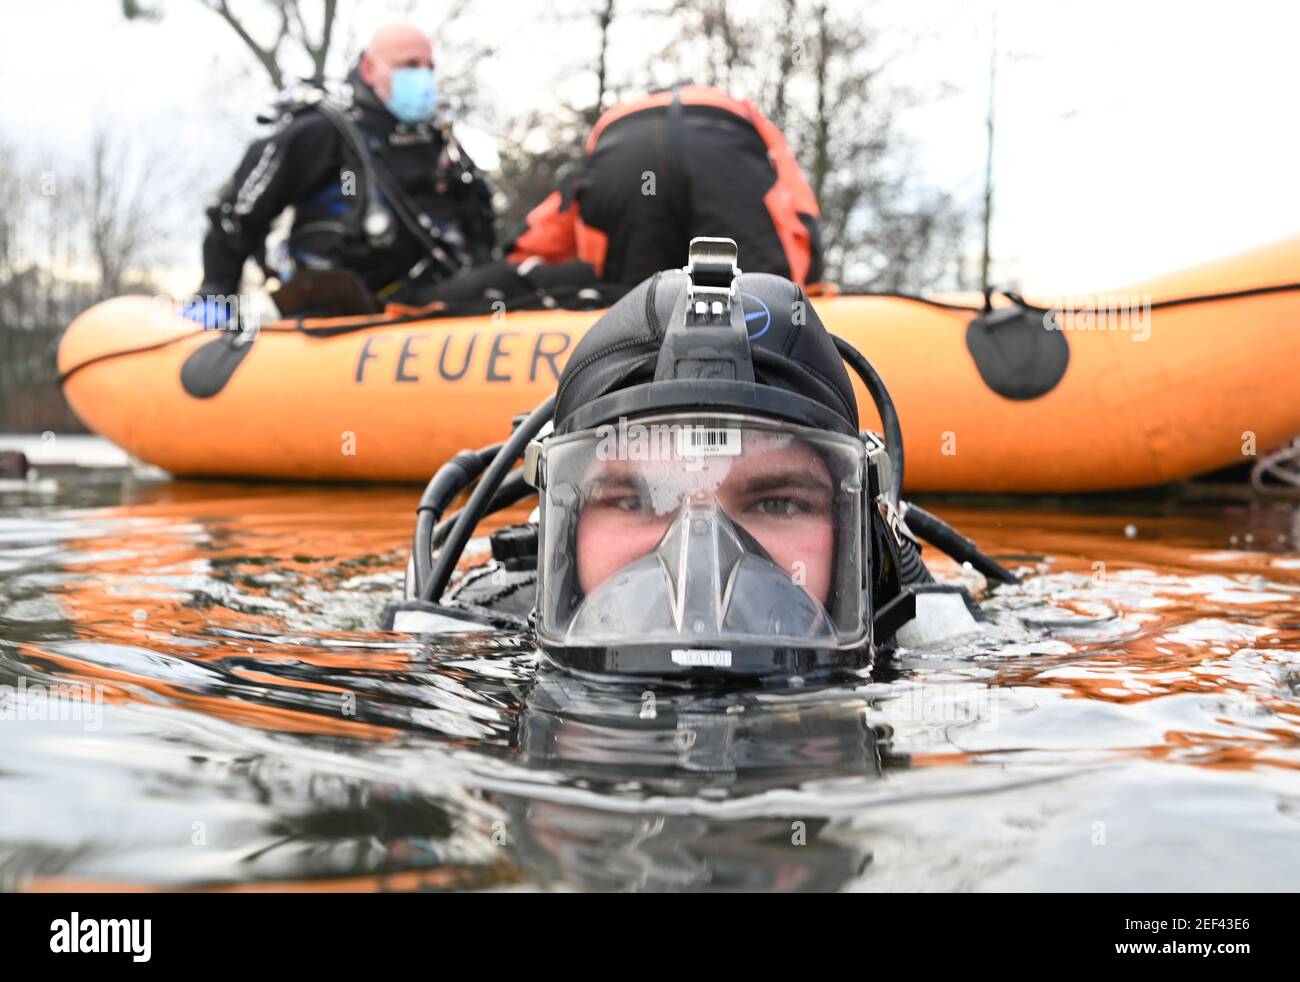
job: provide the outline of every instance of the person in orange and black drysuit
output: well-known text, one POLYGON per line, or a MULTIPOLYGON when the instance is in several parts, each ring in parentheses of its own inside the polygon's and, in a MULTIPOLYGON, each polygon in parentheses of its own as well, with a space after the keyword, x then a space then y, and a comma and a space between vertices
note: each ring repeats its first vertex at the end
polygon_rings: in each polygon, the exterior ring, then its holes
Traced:
POLYGON ((696 236, 724 236, 736 240, 746 271, 778 274, 804 286, 820 282, 823 272, 818 206, 811 188, 780 131, 751 104, 712 87, 688 85, 615 106, 603 114, 588 137, 582 166, 528 215, 525 226, 505 249, 509 261, 471 270, 434 288, 433 299, 474 302, 493 297, 516 297, 535 293, 562 296, 583 287, 609 286, 606 297, 663 269, 685 265, 689 241, 696 236))
POLYGON ((599 119, 588 139, 582 168, 529 214, 526 227, 506 251, 516 264, 534 256, 552 264, 578 259, 589 263, 602 281, 635 285, 662 269, 685 265, 687 244, 694 236, 724 236, 736 240, 747 272, 765 272, 787 277, 804 286, 822 277, 818 206, 812 191, 780 131, 752 105, 715 88, 692 85, 614 106, 599 119))

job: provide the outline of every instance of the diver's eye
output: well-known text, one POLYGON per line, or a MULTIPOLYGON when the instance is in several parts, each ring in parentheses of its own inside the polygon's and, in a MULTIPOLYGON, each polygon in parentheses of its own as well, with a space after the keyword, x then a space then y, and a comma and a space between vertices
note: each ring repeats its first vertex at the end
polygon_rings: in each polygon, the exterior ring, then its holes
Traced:
POLYGON ((603 500, 601 504, 616 511, 627 513, 641 513, 649 510, 649 501, 642 495, 628 494, 603 500))
POLYGON ((792 518, 807 514, 812 510, 807 502, 794 497, 782 496, 774 496, 761 499, 752 505, 752 510, 766 517, 777 518, 792 518))
POLYGON ((618 514, 637 515, 648 513, 652 509, 649 495, 639 488, 621 482, 607 485, 598 484, 590 489, 587 498, 587 507, 604 510, 618 514))

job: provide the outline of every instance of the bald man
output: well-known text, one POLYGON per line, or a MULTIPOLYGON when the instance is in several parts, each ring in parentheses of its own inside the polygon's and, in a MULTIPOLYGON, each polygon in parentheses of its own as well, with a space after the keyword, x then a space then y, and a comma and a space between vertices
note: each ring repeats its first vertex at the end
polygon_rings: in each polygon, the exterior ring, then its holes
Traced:
MULTIPOLYGON (((244 263, 251 256, 264 262, 264 241, 273 220, 289 206, 295 210, 286 252, 271 261, 285 284, 302 270, 343 269, 354 271, 378 299, 417 303, 428 286, 463 268, 492 259, 496 245, 490 190, 470 159, 451 134, 449 125, 436 122, 437 99, 432 43, 417 27, 396 23, 378 30, 348 77, 351 98, 342 103, 306 99, 285 106, 276 131, 252 145, 208 212, 210 227, 203 245, 204 278, 200 298, 237 296, 244 263)), ((190 309, 190 315, 212 327, 213 312, 232 309, 219 303, 190 309)))

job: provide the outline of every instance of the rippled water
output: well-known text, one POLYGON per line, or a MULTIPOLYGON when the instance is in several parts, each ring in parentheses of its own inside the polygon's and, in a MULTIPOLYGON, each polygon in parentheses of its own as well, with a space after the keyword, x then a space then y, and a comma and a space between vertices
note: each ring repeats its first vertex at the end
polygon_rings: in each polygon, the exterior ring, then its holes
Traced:
MULTIPOLYGON (((792 691, 688 692, 585 685, 539 666, 526 638, 490 635, 439 648, 371 629, 399 589, 417 491, 144 482, 116 470, 0 490, 0 686, 0 841, 0 888, 24 890, 155 886, 254 889, 553 889, 712 890, 1295 889, 1300 863, 1300 516, 1285 502, 1213 501, 1189 494, 996 506, 930 504, 987 549, 1028 574, 1023 585, 986 596, 990 630, 947 647, 904 652, 857 685, 792 691)), ((940 578, 974 577, 940 562, 940 578)))

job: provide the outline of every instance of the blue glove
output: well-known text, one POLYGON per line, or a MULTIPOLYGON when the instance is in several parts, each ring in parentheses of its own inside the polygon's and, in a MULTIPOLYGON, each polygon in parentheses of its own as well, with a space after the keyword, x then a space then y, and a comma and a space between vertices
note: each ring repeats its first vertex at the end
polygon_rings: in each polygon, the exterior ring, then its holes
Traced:
POLYGON ((238 325, 238 304, 233 295, 215 292, 200 288, 199 294, 186 301, 181 312, 182 316, 199 324, 206 329, 220 330, 238 325))

